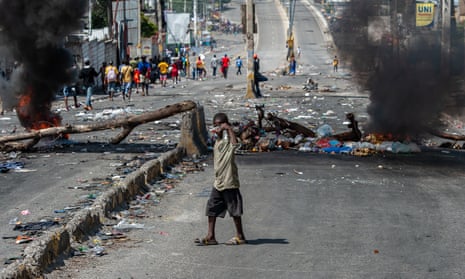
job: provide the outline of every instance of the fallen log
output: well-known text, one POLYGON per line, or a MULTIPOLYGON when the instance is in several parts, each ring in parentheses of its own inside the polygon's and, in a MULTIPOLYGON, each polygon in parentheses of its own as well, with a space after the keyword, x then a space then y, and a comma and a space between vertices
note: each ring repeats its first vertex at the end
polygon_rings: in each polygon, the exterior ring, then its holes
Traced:
POLYGON ((263 129, 267 132, 275 131, 279 133, 283 130, 291 130, 295 134, 301 134, 307 137, 314 137, 317 135, 312 130, 298 123, 287 120, 279 117, 272 113, 267 113, 265 117, 264 105, 256 105, 255 108, 257 112, 258 118, 258 125, 261 130, 263 126, 262 124, 263 118, 273 125, 270 127, 266 127, 263 129))
POLYGON ((26 150, 34 146, 41 138, 48 137, 58 137, 67 134, 85 133, 90 132, 118 128, 123 128, 123 130, 115 137, 110 140, 110 143, 117 144, 121 142, 138 125, 172 116, 179 113, 189 111, 196 108, 196 103, 192 101, 186 101, 166 106, 166 107, 139 115, 135 115, 122 118, 86 125, 76 125, 66 124, 65 126, 53 127, 37 130, 32 130, 28 132, 0 137, 0 150, 17 150, 19 149, 26 150), (8 144, 6 143, 24 140, 33 138, 33 140, 25 144, 16 143, 8 144))
POLYGON ((465 141, 465 135, 459 135, 442 132, 432 130, 434 131, 430 131, 430 135, 431 133, 432 135, 446 139, 458 141, 465 141))
POLYGON ((312 130, 302 125, 295 122, 290 121, 276 116, 271 113, 267 113, 266 119, 272 122, 274 126, 274 128, 277 132, 281 132, 283 130, 287 129, 292 131, 296 134, 301 134, 305 136, 306 137, 314 137, 317 135, 312 130))

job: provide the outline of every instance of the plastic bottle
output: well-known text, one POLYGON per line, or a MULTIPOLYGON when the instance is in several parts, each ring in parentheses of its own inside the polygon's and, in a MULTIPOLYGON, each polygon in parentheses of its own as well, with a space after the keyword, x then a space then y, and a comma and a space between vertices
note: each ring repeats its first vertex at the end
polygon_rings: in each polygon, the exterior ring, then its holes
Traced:
POLYGON ((116 229, 142 229, 144 228, 144 224, 133 223, 129 223, 125 220, 123 218, 118 224, 113 227, 116 229))
POLYGON ((104 249, 105 251, 104 247, 98 245, 93 248, 92 247, 92 251, 96 254, 94 255, 100 256, 104 255, 104 249))

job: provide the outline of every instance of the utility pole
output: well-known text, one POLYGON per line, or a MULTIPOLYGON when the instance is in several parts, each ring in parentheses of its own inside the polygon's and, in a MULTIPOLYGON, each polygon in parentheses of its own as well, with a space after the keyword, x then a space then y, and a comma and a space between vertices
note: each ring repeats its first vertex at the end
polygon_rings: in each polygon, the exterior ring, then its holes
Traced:
POLYGON ((158 0, 157 3, 157 13, 158 23, 157 21, 158 27, 158 48, 160 57, 163 57, 164 55, 164 34, 163 23, 164 9, 163 4, 165 3, 161 0, 158 0))
POLYGON ((247 51, 247 82, 246 93, 245 98, 255 98, 254 89, 254 67, 253 63, 254 63, 253 59, 254 49, 254 9, 253 0, 246 0, 246 29, 247 51))
POLYGON ((452 6, 451 4, 451 0, 442 0, 441 6, 442 12, 442 30, 441 35, 442 33, 441 44, 441 72, 442 76, 447 77, 450 75, 450 50, 451 41, 450 43, 451 37, 451 10, 452 6))
POLYGON ((295 6, 296 0, 290 0, 289 5, 289 20, 288 35, 287 44, 288 50, 286 59, 289 60, 293 55, 294 57, 294 43, 293 24, 295 12, 295 6))
POLYGON ((88 2, 88 35, 90 36, 92 33, 92 1, 90 0, 88 2))
POLYGON ((112 39, 114 39, 114 33, 113 31, 114 27, 113 20, 113 16, 112 1, 107 1, 107 16, 109 32, 109 37, 112 39))
POLYGON ((194 36, 194 44, 196 50, 198 46, 197 29, 197 0, 194 0, 193 3, 193 12, 194 20, 193 24, 194 36))

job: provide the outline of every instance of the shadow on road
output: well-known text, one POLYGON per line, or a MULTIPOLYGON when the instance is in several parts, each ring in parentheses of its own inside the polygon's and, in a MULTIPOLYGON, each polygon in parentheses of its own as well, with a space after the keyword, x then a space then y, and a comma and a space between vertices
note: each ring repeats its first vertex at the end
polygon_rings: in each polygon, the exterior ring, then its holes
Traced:
POLYGON ((247 244, 250 245, 254 245, 271 244, 289 244, 289 243, 287 239, 279 238, 275 239, 263 238, 257 238, 259 239, 247 240, 247 244))

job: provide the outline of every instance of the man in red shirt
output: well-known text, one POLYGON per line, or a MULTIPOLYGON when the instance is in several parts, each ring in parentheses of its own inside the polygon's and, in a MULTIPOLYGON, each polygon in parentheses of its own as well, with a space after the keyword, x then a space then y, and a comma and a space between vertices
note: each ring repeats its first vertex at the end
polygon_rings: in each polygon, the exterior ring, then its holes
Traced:
POLYGON ((226 53, 221 61, 221 71, 222 73, 224 78, 227 79, 227 73, 230 62, 230 60, 226 53))

